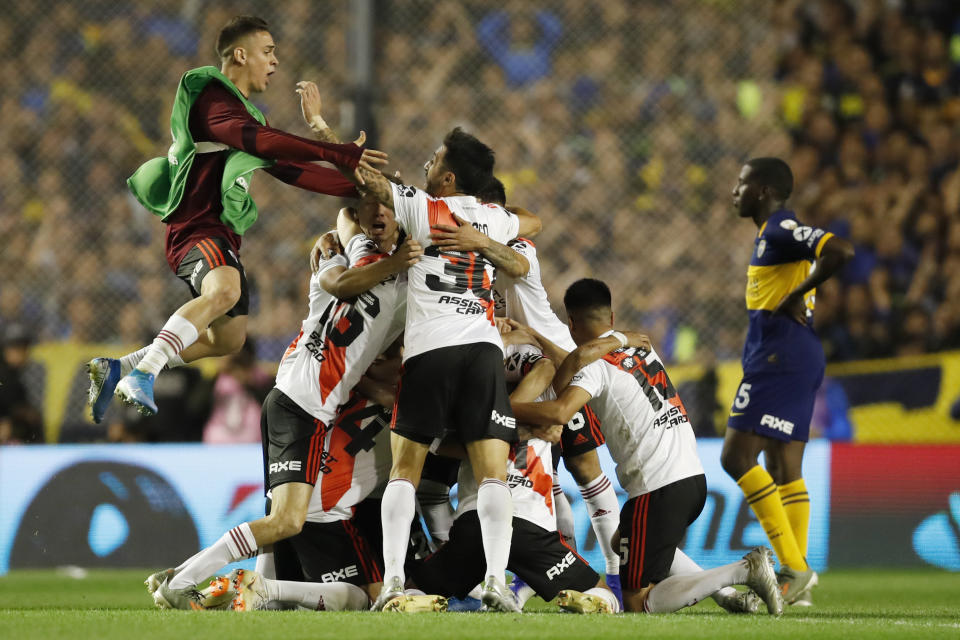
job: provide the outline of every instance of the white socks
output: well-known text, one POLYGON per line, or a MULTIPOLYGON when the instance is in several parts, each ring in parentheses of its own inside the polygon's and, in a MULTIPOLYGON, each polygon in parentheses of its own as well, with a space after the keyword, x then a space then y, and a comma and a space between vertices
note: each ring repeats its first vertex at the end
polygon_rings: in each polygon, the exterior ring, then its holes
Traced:
POLYGON ((249 524, 245 522, 225 533, 217 542, 195 555, 182 565, 180 570, 168 585, 173 589, 181 589, 195 586, 212 575, 224 566, 233 562, 252 557, 257 554, 257 543, 250 529, 249 524))
MULTIPOLYGON (((696 573, 703 571, 701 567, 681 550, 682 549, 676 548, 675 555, 669 571, 669 576, 696 573)), ((728 597, 737 595, 737 590, 730 586, 725 586, 710 596, 724 596, 728 597)))
POLYGON ((322 583, 283 581, 261 578, 269 600, 286 604, 290 604, 312 610, 323 611, 337 611, 366 610, 370 605, 368 595, 359 587, 347 582, 329 583, 322 583))
POLYGON ((264 578, 269 579, 276 579, 276 566, 274 558, 273 545, 269 545, 259 553, 256 559, 255 571, 264 578))
POLYGON ((416 493, 423 517, 432 540, 438 545, 449 540, 449 532, 454 520, 455 513, 451 504, 449 494, 450 488, 443 483, 427 479, 422 479, 416 493))
MULTIPOLYGON (((120 357, 119 359, 120 365, 120 371, 121 377, 129 374, 140 362, 149 350, 149 345, 136 351, 120 357)), ((165 366, 169 369, 185 365, 186 363, 179 354, 170 357, 165 366)))
POLYGON ((531 598, 536 595, 535 590, 527 584, 524 583, 516 592, 516 596, 520 607, 522 609, 527 601, 531 598))
POLYGON ((645 610, 650 613, 668 613, 693 605, 724 587, 745 582, 748 576, 747 562, 741 560, 721 567, 682 575, 672 575, 654 586, 648 594, 645 605, 645 610))
POLYGON ((613 592, 608 589, 600 587, 595 587, 584 592, 601 598, 608 602, 614 613, 620 613, 620 604, 613 592))
POLYGON ((196 341, 199 333, 192 323, 180 316, 172 315, 152 343, 136 367, 142 371, 157 375, 168 361, 196 341))
POLYGON ((513 507, 511 494, 508 485, 503 481, 491 478, 487 478, 480 483, 477 498, 477 510, 480 523, 483 546, 487 565, 485 576, 494 576, 504 583, 506 567, 509 557, 512 534, 513 507))
POLYGON ((598 477, 583 486, 579 487, 587 508, 599 546, 605 558, 607 574, 618 574, 620 565, 619 550, 612 547, 611 542, 612 537, 619 527, 620 521, 620 508, 615 491, 610 481, 605 474, 601 473, 598 477))
POLYGON ((576 547, 575 534, 575 522, 571 506, 559 483, 558 477, 555 472, 553 483, 553 499, 556 516, 557 530, 570 545, 576 547))
POLYGON ((401 583, 405 582, 404 563, 409 542, 409 532, 415 514, 416 500, 416 491, 412 483, 405 479, 396 479, 388 482, 381 500, 381 515, 383 535, 384 582, 393 577, 400 577, 401 583))

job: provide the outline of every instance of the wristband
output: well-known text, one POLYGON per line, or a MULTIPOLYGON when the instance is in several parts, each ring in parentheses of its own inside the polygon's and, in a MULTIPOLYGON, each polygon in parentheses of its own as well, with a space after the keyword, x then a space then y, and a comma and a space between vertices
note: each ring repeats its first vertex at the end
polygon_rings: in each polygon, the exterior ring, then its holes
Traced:
POLYGON ((614 330, 610 334, 610 336, 616 338, 620 343, 620 348, 625 348, 629 342, 626 337, 623 333, 614 330))

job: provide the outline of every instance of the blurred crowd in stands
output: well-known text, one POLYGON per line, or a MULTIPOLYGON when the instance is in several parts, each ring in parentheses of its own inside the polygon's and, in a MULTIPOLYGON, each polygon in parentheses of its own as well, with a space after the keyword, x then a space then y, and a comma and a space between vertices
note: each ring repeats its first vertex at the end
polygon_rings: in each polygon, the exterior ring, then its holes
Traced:
MULTIPOLYGON (((279 69, 268 92, 254 97, 273 125, 306 136, 294 87, 301 78, 319 83, 328 121, 347 139, 357 133, 349 105, 368 96, 374 123, 369 136, 410 184, 422 183, 422 165, 447 129, 461 124, 493 146, 509 200, 538 212, 545 222, 536 242, 548 291, 557 303, 569 282, 588 275, 611 282, 619 325, 645 328, 667 361, 709 363, 738 357, 746 325, 743 292, 755 228, 733 216, 729 196, 742 162, 753 155, 786 157, 795 173, 794 207, 801 219, 852 239, 858 255, 845 274, 817 291, 817 325, 830 361, 914 354, 960 347, 960 7, 951 2, 882 0, 607 0, 595 4, 568 0, 377 0, 374 19, 375 75, 370 93, 357 86, 349 74, 350 2, 293 0, 273 4, 216 0, 155 0, 149 3, 109 0, 41 0, 10 5, 0 17, 0 50, 9 64, 0 109, 0 331, 24 344, 58 341, 136 346, 146 342, 188 294, 163 261, 163 225, 131 200, 124 180, 140 163, 167 150, 169 108, 179 76, 190 67, 217 63, 212 45, 218 28, 238 11, 263 15, 278 43, 279 69)), ((291 188, 261 174, 252 186, 261 217, 244 241, 242 254, 252 285, 250 362, 274 363, 296 331, 306 306, 307 254, 315 236, 330 227, 342 202, 291 188)), ((0 415, 0 440, 29 440, 36 417, 21 419, 4 394, 0 415)), ((61 435, 94 428, 81 417, 84 377, 78 361, 61 435)), ((162 438, 116 410, 112 440, 162 438)), ((269 372, 252 374, 223 393, 269 387, 269 372)), ((211 411, 207 406, 189 429, 174 439, 200 439, 211 411)), ((2 376, 30 377, 5 349, 2 376)))

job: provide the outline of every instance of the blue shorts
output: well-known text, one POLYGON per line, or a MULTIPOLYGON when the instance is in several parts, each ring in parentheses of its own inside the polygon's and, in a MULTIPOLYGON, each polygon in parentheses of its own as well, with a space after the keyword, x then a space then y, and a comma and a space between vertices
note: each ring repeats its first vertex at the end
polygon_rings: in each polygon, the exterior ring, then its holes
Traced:
POLYGON ((821 367, 811 371, 797 372, 769 372, 745 373, 743 377, 729 415, 727 426, 741 432, 748 432, 785 442, 796 441, 807 442, 816 393, 822 381, 824 372, 821 367))

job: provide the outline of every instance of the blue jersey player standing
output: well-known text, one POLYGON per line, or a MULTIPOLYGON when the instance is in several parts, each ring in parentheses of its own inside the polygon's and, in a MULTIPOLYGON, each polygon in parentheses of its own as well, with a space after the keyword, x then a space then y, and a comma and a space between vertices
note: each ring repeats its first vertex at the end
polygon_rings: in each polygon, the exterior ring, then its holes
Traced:
POLYGON ((816 392, 821 383, 825 366, 823 350, 812 326, 815 288, 839 270, 854 255, 852 244, 824 230, 802 224, 785 204, 793 189, 793 175, 787 163, 777 158, 754 158, 742 167, 732 200, 740 218, 751 218, 759 229, 747 274, 746 304, 749 316, 749 326, 742 359, 743 377, 731 409, 721 459, 724 470, 736 480, 774 548, 780 561, 779 584, 786 603, 811 605, 810 591, 818 579, 805 560, 810 506, 801 468, 816 392), (759 452, 765 452, 766 470, 758 464, 759 452))

